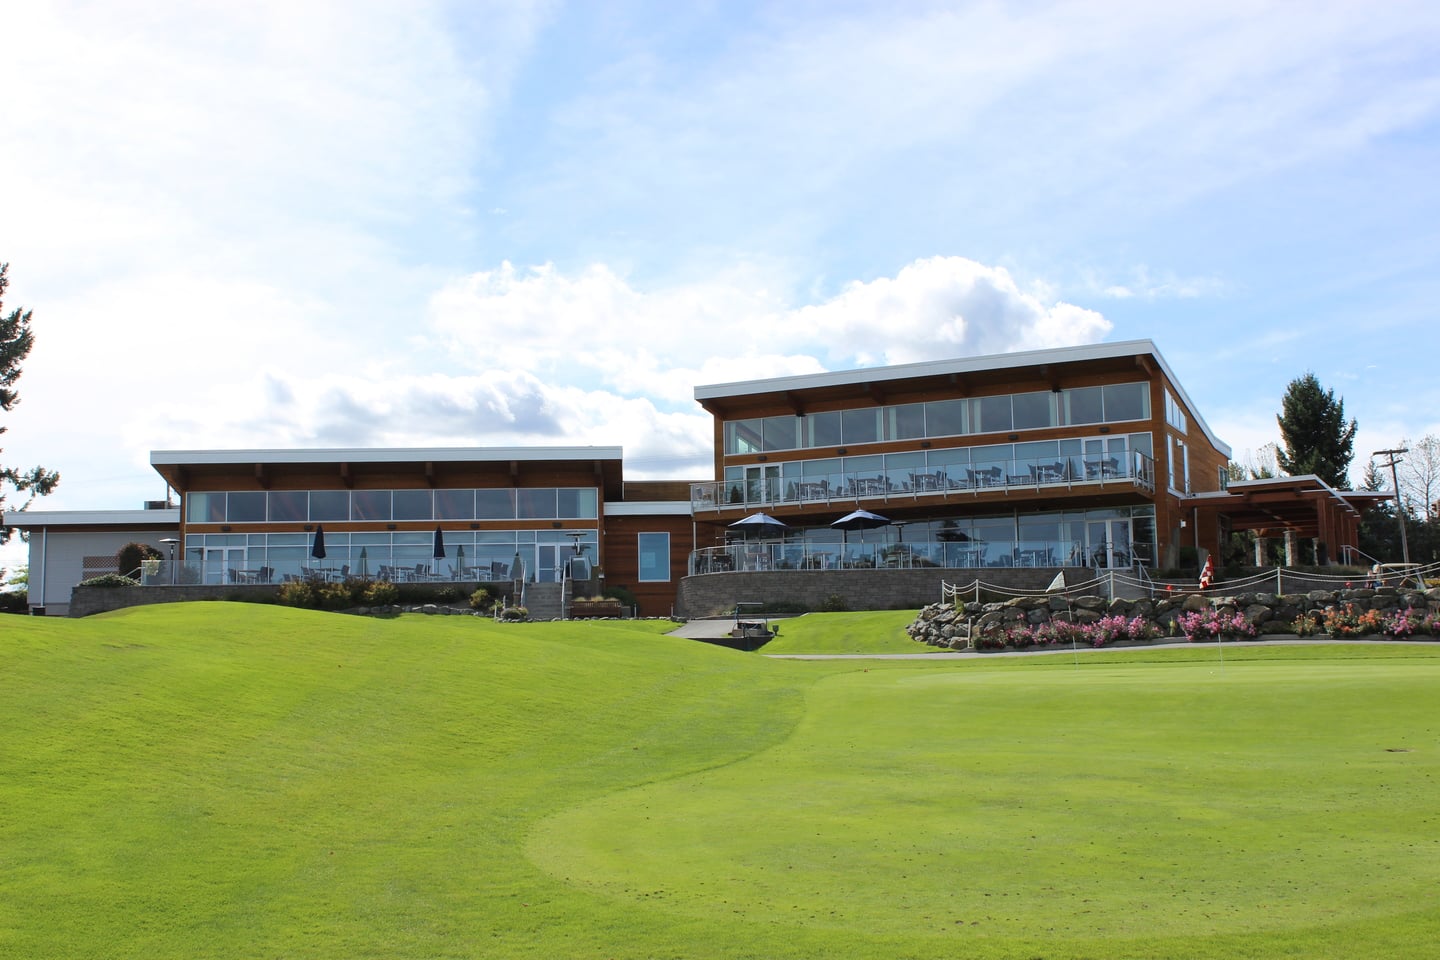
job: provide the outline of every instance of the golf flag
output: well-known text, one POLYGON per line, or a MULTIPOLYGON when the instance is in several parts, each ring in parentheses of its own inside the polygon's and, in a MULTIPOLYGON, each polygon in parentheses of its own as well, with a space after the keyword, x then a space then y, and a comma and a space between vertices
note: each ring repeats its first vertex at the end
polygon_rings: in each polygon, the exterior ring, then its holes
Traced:
POLYGON ((1066 590, 1067 586, 1063 570, 1059 572, 1046 589, 1046 593, 1057 592, 1062 592, 1066 590))
POLYGON ((1208 555, 1202 571, 1199 582, 1200 589, 1206 589, 1210 587, 1214 575, 1213 555, 1208 555))

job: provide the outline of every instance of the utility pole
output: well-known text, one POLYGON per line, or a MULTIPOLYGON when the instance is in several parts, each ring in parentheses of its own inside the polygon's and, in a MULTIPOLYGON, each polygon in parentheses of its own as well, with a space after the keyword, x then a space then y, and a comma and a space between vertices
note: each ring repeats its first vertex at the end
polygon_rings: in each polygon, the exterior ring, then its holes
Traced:
POLYGON ((1388 466, 1392 473, 1392 484, 1394 488, 1401 541, 1403 562, 1408 566, 1410 560, 1406 530, 1396 468, 1397 464, 1401 462, 1400 455, 1409 452, 1407 448, 1400 448, 1373 452, 1372 456, 1385 456, 1390 458, 1388 463, 1378 465, 1382 468, 1388 466))

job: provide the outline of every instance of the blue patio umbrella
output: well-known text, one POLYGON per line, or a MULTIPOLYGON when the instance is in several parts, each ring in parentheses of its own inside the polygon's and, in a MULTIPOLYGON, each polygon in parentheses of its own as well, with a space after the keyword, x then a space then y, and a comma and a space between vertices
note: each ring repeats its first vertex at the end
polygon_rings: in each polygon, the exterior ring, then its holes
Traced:
POLYGON ((761 536, 768 534, 778 534, 788 528, 787 524, 763 512, 757 512, 730 524, 728 528, 738 530, 743 534, 761 536))
POLYGON ((317 525, 310 553, 311 557, 321 560, 325 559, 327 555, 326 550, 324 536, 323 525, 317 525))
POLYGON ((433 549, 432 556, 437 559, 444 558, 447 556, 444 543, 442 529, 437 525, 434 532, 433 549))
POLYGON ((852 530, 860 530, 873 529, 891 525, 892 521, 884 516, 862 509, 858 509, 831 523, 831 527, 841 529, 843 533, 842 540, 848 544, 848 532, 852 530))

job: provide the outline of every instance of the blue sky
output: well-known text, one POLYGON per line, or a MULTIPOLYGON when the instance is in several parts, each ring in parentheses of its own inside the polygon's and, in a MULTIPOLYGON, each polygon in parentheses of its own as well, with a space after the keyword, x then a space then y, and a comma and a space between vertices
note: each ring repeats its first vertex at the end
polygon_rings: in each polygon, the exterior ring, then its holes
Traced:
POLYGON ((4 463, 50 465, 64 477, 47 509, 127 508, 164 495, 148 450, 199 447, 557 443, 623 444, 630 476, 705 476, 710 432, 690 390, 699 383, 1106 340, 1154 338, 1215 431, 1242 456, 1278 438, 1273 418, 1287 381, 1312 369, 1359 421, 1361 454, 1440 430, 1436 255, 1440 248, 1440 7, 1432 3, 704 3, 61 3, 26 3, 6 14, 0 259, 11 262, 8 305, 33 308, 38 342, 20 382, 22 404, 5 417, 4 463))

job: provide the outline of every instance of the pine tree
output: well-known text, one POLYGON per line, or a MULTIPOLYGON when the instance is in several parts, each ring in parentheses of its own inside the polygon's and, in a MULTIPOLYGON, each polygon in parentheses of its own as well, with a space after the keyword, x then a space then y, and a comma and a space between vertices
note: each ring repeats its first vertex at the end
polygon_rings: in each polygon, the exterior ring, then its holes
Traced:
POLYGON ((1333 390, 1325 390, 1311 371, 1290 382, 1282 400, 1282 412, 1277 417, 1282 439, 1277 458, 1280 468, 1290 476, 1313 474, 1336 489, 1349 489, 1348 469, 1353 458, 1353 447, 1357 424, 1353 418, 1346 424, 1342 399, 1336 399, 1333 390))
MULTIPOLYGON (((33 346, 34 338, 30 327, 32 311, 16 308, 6 315, 3 308, 4 293, 8 285, 8 263, 0 263, 0 411, 8 412, 20 400, 14 386, 21 374, 21 366, 33 346)), ((25 470, 0 466, 0 508, 3 508, 7 483, 16 492, 30 494, 18 509, 23 511, 35 497, 49 494, 59 482, 59 474, 39 466, 25 470)), ((13 530, 0 524, 0 543, 7 542, 13 530)), ((0 425, 0 433, 4 433, 6 428, 0 425)))

